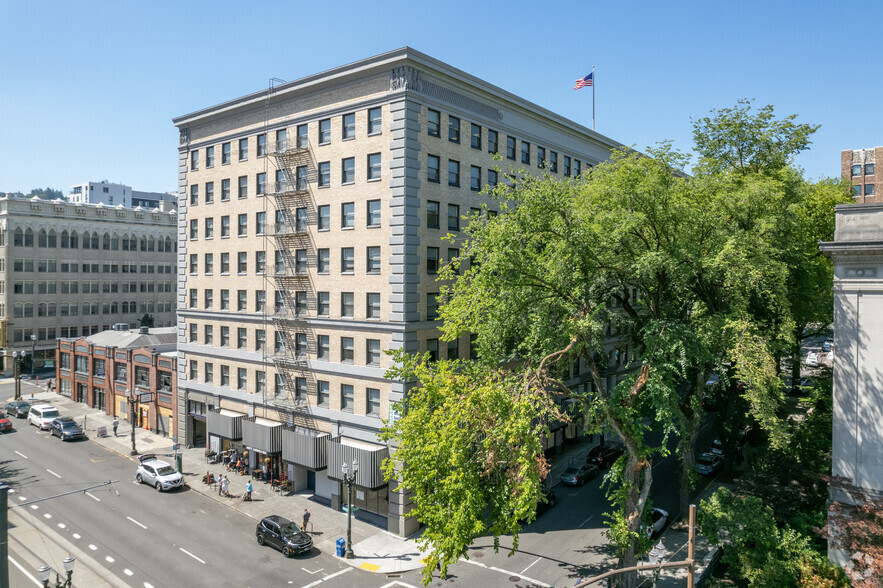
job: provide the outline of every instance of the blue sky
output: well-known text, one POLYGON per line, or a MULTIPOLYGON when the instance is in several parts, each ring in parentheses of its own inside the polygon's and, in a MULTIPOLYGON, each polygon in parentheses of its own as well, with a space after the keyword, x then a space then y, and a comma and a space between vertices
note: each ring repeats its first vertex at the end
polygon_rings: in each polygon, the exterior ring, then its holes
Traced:
POLYGON ((796 160, 810 179, 839 175, 840 150, 883 145, 883 118, 878 113, 882 85, 876 27, 883 16, 881 1, 857 5, 828 1, 658 1, 462 2, 372 2, 83 1, 0 0, 0 192, 51 186, 67 193, 72 183, 106 180, 148 191, 176 190, 177 134, 171 118, 266 88, 270 77, 291 80, 407 45, 580 123, 591 127, 592 89, 572 90, 574 80, 596 67, 596 131, 639 149, 669 139, 682 151, 692 147, 691 120, 747 97, 776 107, 778 115, 797 114, 799 121, 822 125, 810 149, 796 160))

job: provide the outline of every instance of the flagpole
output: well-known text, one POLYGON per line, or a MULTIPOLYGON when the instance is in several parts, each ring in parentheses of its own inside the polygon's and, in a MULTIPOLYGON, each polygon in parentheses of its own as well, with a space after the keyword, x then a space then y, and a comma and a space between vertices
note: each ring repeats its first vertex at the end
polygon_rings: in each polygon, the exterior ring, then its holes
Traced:
POLYGON ((593 63, 592 77, 593 99, 593 131, 595 131, 595 79, 594 74, 595 70, 595 66, 593 63))

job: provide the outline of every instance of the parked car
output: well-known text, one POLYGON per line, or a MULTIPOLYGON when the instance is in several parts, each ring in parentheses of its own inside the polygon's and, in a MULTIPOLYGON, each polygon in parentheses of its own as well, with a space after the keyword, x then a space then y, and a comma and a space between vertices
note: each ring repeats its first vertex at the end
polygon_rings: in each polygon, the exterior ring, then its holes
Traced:
POLYGON ((804 364, 809 367, 815 367, 819 365, 819 354, 816 352, 809 352, 804 360, 804 364))
POLYGON ((554 491, 550 490, 544 490, 545 502, 538 500, 536 514, 538 516, 542 514, 557 504, 557 499, 554 491))
POLYGON ((697 472, 702 475, 710 475, 721 470, 723 466, 723 456, 709 452, 701 454, 697 461, 696 468, 697 472))
POLYGON ((823 341, 821 349, 825 353, 829 353, 833 350, 834 342, 834 341, 830 339, 823 341))
POLYGON ((6 406, 5 413, 7 416, 19 418, 26 418, 31 407, 30 403, 20 400, 9 402, 6 406))
POLYGON ((61 440, 66 441, 85 438, 85 434, 81 427, 70 417, 60 417, 52 420, 50 424, 50 434, 54 436, 58 436, 61 440))
POLYGON ((664 528, 668 520, 669 514, 667 511, 659 508, 653 508, 650 514, 650 524, 645 527, 645 531, 649 537, 653 538, 664 528))
POLYGON ((587 463, 596 465, 600 469, 605 469, 610 467, 620 456, 624 454, 624 448, 617 446, 601 446, 599 445, 591 449, 586 460, 587 463))
MULTIPOLYGON (((814 379, 807 377, 802 377, 799 381, 797 394, 808 394, 810 390, 814 385, 814 379)), ((783 379, 786 394, 790 395, 794 394, 794 389, 792 385, 792 380, 790 376, 784 376, 783 379)))
POLYGON ((256 525, 256 537, 259 545, 269 545, 282 551, 284 556, 288 557, 311 550, 313 543, 311 537, 300 529, 296 524, 288 519, 278 515, 271 515, 264 518, 256 525))
POLYGON ((10 432, 14 429, 12 423, 7 417, 0 417, 0 432, 10 432))
POLYGON ((136 471, 135 479, 139 483, 146 483, 152 485, 159 492, 176 488, 182 487, 184 482, 183 475, 166 462, 158 459, 154 454, 145 454, 139 458, 140 463, 136 471))
POLYGON ((49 429, 52 420, 60 416, 58 410, 54 407, 48 404, 44 404, 40 405, 35 405, 31 407, 28 413, 28 418, 29 424, 36 426, 42 430, 49 429))
POLYGON ((563 484, 577 486, 582 486, 587 481, 594 478, 598 475, 599 471, 598 467, 596 465, 587 463, 579 467, 571 467, 566 469, 562 474, 560 479, 563 484))
POLYGON ((720 440, 716 439, 711 443, 710 453, 720 456, 724 456, 724 451, 723 444, 720 440))

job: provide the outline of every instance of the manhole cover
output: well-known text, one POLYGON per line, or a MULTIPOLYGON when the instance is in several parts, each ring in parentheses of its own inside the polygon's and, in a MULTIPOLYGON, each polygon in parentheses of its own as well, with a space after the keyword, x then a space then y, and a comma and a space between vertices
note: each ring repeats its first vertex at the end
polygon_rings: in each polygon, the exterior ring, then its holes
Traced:
POLYGON ((476 552, 470 555, 470 557, 478 559, 483 557, 484 553, 482 550, 477 550, 476 552))
POLYGON ((510 576, 509 579, 512 582, 520 582, 521 580, 522 579, 518 576, 510 576))

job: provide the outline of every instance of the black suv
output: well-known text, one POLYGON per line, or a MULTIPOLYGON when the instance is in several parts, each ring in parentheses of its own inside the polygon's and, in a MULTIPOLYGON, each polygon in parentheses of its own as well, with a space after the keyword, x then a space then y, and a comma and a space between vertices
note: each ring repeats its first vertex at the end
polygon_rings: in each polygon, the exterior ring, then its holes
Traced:
POLYGON ((609 468, 618 458, 625 453, 622 447, 605 445, 592 448, 587 456, 586 462, 598 466, 599 469, 609 468))
POLYGON ((19 418, 26 418, 31 406, 28 402, 19 400, 10 402, 6 405, 6 415, 19 418))
POLYGON ((51 435, 58 436, 61 440, 65 441, 77 439, 84 439, 85 435, 83 431, 73 418, 67 417, 60 417, 52 420, 49 429, 51 435))
POLYGON ((279 515, 272 515, 262 519, 257 525, 256 530, 257 541, 259 545, 269 545, 282 551, 283 555, 287 557, 311 550, 313 543, 311 537, 300 529, 295 523, 279 515))

